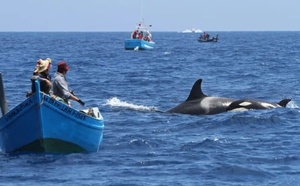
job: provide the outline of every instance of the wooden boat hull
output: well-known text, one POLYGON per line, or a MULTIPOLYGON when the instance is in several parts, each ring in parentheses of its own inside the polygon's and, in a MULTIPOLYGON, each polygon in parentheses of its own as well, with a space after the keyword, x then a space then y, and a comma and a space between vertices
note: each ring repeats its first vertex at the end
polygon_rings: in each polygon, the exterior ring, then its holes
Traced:
POLYGON ((61 102, 57 101, 42 93, 38 92, 25 100, 13 109, 0 118, 0 150, 7 153, 20 151, 35 152, 65 153, 84 152, 97 152, 102 141, 104 125, 102 116, 97 107, 92 109, 96 117, 93 117, 86 114, 87 110, 81 112, 70 107, 61 102))
POLYGON ((144 40, 138 39, 126 39, 125 42, 125 49, 128 50, 144 50, 153 49, 155 46, 155 42, 151 41, 149 42, 144 40))

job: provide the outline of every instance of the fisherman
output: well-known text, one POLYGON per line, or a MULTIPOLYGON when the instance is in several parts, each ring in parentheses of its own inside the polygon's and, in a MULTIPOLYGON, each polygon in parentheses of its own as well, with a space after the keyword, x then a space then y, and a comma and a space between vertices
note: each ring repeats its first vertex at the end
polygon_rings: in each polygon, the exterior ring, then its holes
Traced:
POLYGON ((35 83, 36 80, 39 80, 40 84, 40 91, 41 91, 47 94, 50 94, 51 87, 52 85, 51 81, 51 77, 49 73, 50 67, 51 69, 51 64, 52 60, 49 58, 45 59, 47 60, 43 60, 41 59, 37 60, 36 67, 31 78, 31 92, 27 93, 26 97, 28 97, 32 95, 32 94, 36 92, 35 83))
POLYGON ((140 31, 138 34, 138 39, 143 39, 143 31, 140 31))
POLYGON ((131 35, 132 40, 133 39, 136 39, 138 34, 138 30, 135 30, 131 35))
POLYGON ((53 82, 52 91, 53 93, 52 98, 62 101, 68 105, 70 106, 70 102, 69 101, 70 99, 76 101, 82 105, 83 106, 86 104, 80 99, 76 96, 74 94, 72 90, 71 92, 68 88, 68 84, 66 80, 66 73, 68 72, 69 68, 69 67, 65 61, 61 61, 60 63, 59 61, 57 68, 57 72, 55 73, 53 82))
POLYGON ((150 42, 152 40, 152 36, 150 32, 148 31, 146 31, 146 37, 145 35, 144 40, 150 42))

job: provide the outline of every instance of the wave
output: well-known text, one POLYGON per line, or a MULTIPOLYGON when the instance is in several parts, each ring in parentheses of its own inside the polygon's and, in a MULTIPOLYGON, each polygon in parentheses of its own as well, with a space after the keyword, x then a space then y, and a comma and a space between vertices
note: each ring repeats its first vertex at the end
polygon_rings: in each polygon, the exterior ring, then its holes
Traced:
POLYGON ((299 107, 293 100, 291 101, 287 104, 287 108, 299 108, 299 107))
POLYGON ((111 98, 106 101, 106 105, 108 105, 112 107, 119 107, 133 110, 144 111, 159 111, 156 107, 152 106, 136 105, 137 104, 127 103, 129 102, 119 100, 117 97, 112 97, 114 98, 111 98))

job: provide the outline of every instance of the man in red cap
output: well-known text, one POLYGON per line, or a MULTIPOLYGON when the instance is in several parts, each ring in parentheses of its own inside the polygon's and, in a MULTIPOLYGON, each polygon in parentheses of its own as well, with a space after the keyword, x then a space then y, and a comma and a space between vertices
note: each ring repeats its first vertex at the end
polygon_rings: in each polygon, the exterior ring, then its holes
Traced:
POLYGON ((52 87, 52 91, 54 95, 54 97, 59 97, 63 99, 66 104, 70 105, 69 102, 70 99, 76 101, 82 105, 83 105, 84 107, 85 103, 77 97, 68 89, 68 85, 66 79, 66 74, 69 69, 69 68, 66 62, 65 61, 61 61, 60 63, 59 61, 57 68, 57 72, 55 73, 53 82, 52 87))

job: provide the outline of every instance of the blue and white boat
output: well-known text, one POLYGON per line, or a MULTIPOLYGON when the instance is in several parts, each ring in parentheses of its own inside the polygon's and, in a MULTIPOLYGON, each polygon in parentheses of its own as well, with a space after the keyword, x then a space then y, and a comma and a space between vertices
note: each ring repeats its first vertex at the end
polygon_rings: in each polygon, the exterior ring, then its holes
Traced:
POLYGON ((128 50, 142 50, 153 49, 155 46, 155 42, 152 41, 150 42, 142 40, 134 39, 126 39, 125 42, 125 49, 128 50))
MULTIPOLYGON (((102 141, 104 125, 103 118, 97 106, 84 110, 76 110, 65 104, 50 97, 42 92, 38 91, 26 99, 14 108, 6 113, 2 112, 2 116, 0 119, 0 151, 5 153, 20 152, 38 152, 61 153, 90 152, 97 152, 102 141)), ((3 103, 6 102, 5 96, 0 96, 1 107, 3 111, 3 103)), ((35 84, 36 90, 40 90, 38 81, 35 84)), ((2 78, 1 79, 2 88, 3 87, 2 78)))
POLYGON ((143 21, 141 21, 133 32, 132 31, 131 37, 130 39, 126 39, 125 42, 125 49, 128 50, 145 50, 152 49, 155 47, 155 43, 152 38, 152 35, 149 30, 148 27, 150 27, 153 25, 146 26, 143 21))

